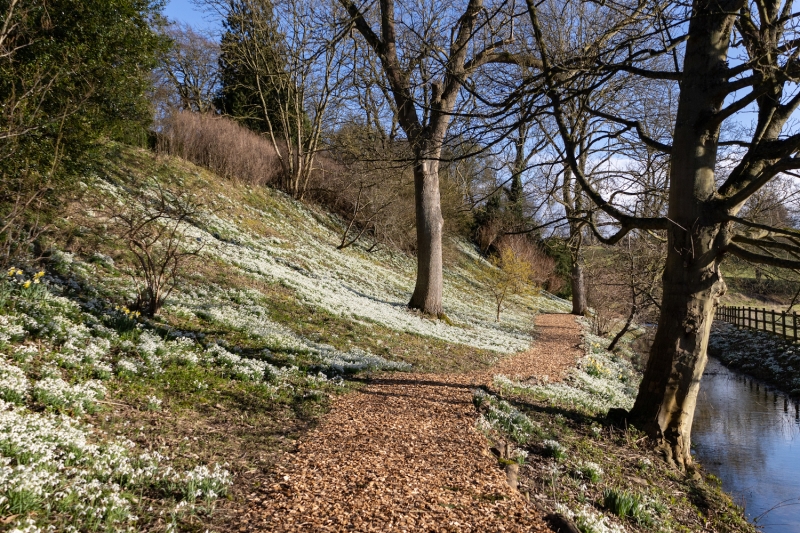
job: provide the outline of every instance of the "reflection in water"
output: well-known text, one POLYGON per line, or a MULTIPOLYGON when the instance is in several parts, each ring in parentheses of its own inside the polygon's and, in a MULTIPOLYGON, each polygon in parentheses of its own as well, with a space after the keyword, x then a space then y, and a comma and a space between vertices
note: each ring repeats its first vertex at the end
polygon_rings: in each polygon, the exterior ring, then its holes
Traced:
POLYGON ((697 457, 704 468, 721 479, 725 490, 731 494, 737 503, 744 506, 748 517, 756 522, 767 533, 795 533, 800 531, 800 405, 782 393, 726 368, 716 360, 710 358, 702 381, 695 414, 692 436, 697 457))

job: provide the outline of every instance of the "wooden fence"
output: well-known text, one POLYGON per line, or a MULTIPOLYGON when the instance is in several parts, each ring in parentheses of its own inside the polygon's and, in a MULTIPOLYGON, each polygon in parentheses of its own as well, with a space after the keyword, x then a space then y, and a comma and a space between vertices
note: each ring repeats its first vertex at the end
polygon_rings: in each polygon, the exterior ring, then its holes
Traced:
POLYGON ((772 333, 794 342, 798 342, 798 316, 796 312, 788 313, 784 311, 777 312, 763 308, 723 306, 716 309, 715 318, 738 326, 772 333))

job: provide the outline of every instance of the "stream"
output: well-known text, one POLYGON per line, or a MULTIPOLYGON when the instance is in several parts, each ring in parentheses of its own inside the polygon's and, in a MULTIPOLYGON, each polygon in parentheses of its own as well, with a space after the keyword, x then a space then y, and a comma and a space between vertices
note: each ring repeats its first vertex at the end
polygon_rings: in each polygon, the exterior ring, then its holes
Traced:
POLYGON ((736 503, 744 507, 747 517, 766 533, 800 533, 800 408, 796 400, 747 376, 728 369, 715 359, 709 358, 699 393, 692 432, 694 453, 706 470, 721 479, 724 490, 730 494, 736 503))

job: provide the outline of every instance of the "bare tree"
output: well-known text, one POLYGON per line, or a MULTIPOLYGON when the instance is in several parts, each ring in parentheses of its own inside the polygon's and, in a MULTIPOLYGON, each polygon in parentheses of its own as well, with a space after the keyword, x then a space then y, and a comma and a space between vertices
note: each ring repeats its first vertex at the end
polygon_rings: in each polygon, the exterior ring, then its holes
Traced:
POLYGON ((667 232, 668 243, 659 323, 639 393, 628 420, 642 424, 657 441, 668 459, 683 469, 691 465, 690 442, 692 420, 701 378, 706 362, 706 346, 716 304, 726 289, 718 267, 728 253, 753 262, 792 268, 800 267, 800 232, 790 228, 758 223, 739 216, 743 204, 773 179, 800 168, 800 136, 793 131, 791 119, 800 101, 800 94, 793 88, 798 80, 797 58, 800 53, 800 42, 791 1, 695 0, 686 10, 677 5, 648 3, 596 5, 596 9, 612 15, 618 22, 582 45, 582 65, 551 55, 543 38, 539 6, 532 0, 527 1, 548 102, 556 118, 568 163, 587 196, 618 227, 614 234, 591 225, 598 239, 613 244, 635 229, 667 232), (634 213, 622 202, 594 188, 580 168, 575 142, 565 122, 564 102, 573 96, 562 90, 564 78, 585 75, 597 84, 626 73, 661 84, 665 91, 677 91, 677 109, 671 143, 653 138, 642 125, 642 109, 592 109, 594 114, 619 125, 618 138, 630 132, 650 149, 670 154, 668 213, 646 217, 634 213), (749 108, 756 110, 755 121, 747 136, 721 137, 723 124, 749 108), (730 165, 720 166, 719 154, 727 145, 739 148, 730 165), (654 54, 674 58, 672 69, 655 68, 652 62, 654 54))
POLYGON ((606 335, 618 325, 620 320, 624 321, 608 346, 608 351, 613 351, 621 339, 630 329, 634 323, 643 320, 651 323, 654 317, 658 317, 665 250, 665 243, 644 232, 630 232, 622 242, 613 247, 600 247, 596 250, 599 257, 592 259, 587 266, 590 284, 589 299, 594 310, 593 321, 597 324, 596 333, 600 335, 606 335))
POLYGON ((135 204, 108 214, 112 224, 112 231, 116 238, 126 243, 132 258, 133 268, 131 275, 138 288, 137 298, 131 307, 149 317, 155 316, 181 279, 188 260, 200 252, 204 244, 200 242, 193 242, 186 236, 186 226, 200 214, 202 206, 191 194, 171 192, 157 183, 153 183, 152 191, 144 190, 141 197, 141 205, 135 204))
POLYGON ((487 5, 481 0, 469 0, 465 2, 414 4, 397 3, 393 0, 383 0, 376 4, 357 4, 349 0, 339 0, 349 14, 356 29, 370 50, 379 58, 385 85, 396 113, 398 123, 405 135, 413 153, 417 242, 417 275, 415 289, 408 306, 431 315, 442 316, 442 240, 444 220, 442 216, 439 185, 439 173, 443 147, 461 92, 485 65, 493 63, 512 63, 517 61, 507 48, 513 40, 513 13, 508 13, 506 4, 487 5))
POLYGON ((408 181, 408 169, 396 164, 397 159, 402 158, 401 153, 406 147, 404 143, 390 141, 382 129, 373 126, 373 121, 363 124, 352 122, 331 135, 327 141, 331 151, 330 157, 340 166, 332 172, 326 170, 331 176, 320 183, 323 191, 310 191, 317 194, 321 192, 329 198, 328 202, 346 219, 338 249, 349 247, 364 237, 371 237, 373 243, 367 250, 373 250, 389 236, 380 230, 394 215, 398 204, 409 206, 404 194, 408 181))
POLYGON ((169 40, 171 45, 161 56, 159 66, 156 70, 157 82, 167 95, 165 103, 173 107, 194 112, 206 113, 214 110, 214 99, 218 89, 219 79, 218 63, 219 59, 219 45, 214 39, 194 29, 189 25, 176 22, 165 27, 164 34, 169 40))
POLYGON ((340 109, 338 102, 349 82, 350 52, 347 23, 341 23, 341 10, 335 2, 314 2, 310 0, 207 0, 209 4, 224 16, 230 29, 235 30, 236 39, 222 44, 225 59, 243 73, 238 81, 255 99, 266 136, 270 139, 283 171, 282 188, 298 200, 304 198, 313 171, 315 158, 322 149, 322 133, 334 120, 329 111, 340 109))

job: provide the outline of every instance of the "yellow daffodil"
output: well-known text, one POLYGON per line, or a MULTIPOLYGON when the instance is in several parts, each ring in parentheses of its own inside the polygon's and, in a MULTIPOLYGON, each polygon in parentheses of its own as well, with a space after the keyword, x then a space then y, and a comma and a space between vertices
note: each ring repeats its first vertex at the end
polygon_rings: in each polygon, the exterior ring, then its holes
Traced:
POLYGON ((10 277, 15 275, 16 273, 16 267, 11 267, 8 271, 8 276, 10 277))
POLYGON ((45 275, 45 273, 44 271, 40 271, 34 275, 34 279, 39 279, 45 275))
POLYGON ((23 288, 27 289, 28 288, 31 286, 31 280, 30 280, 23 282, 23 288))

